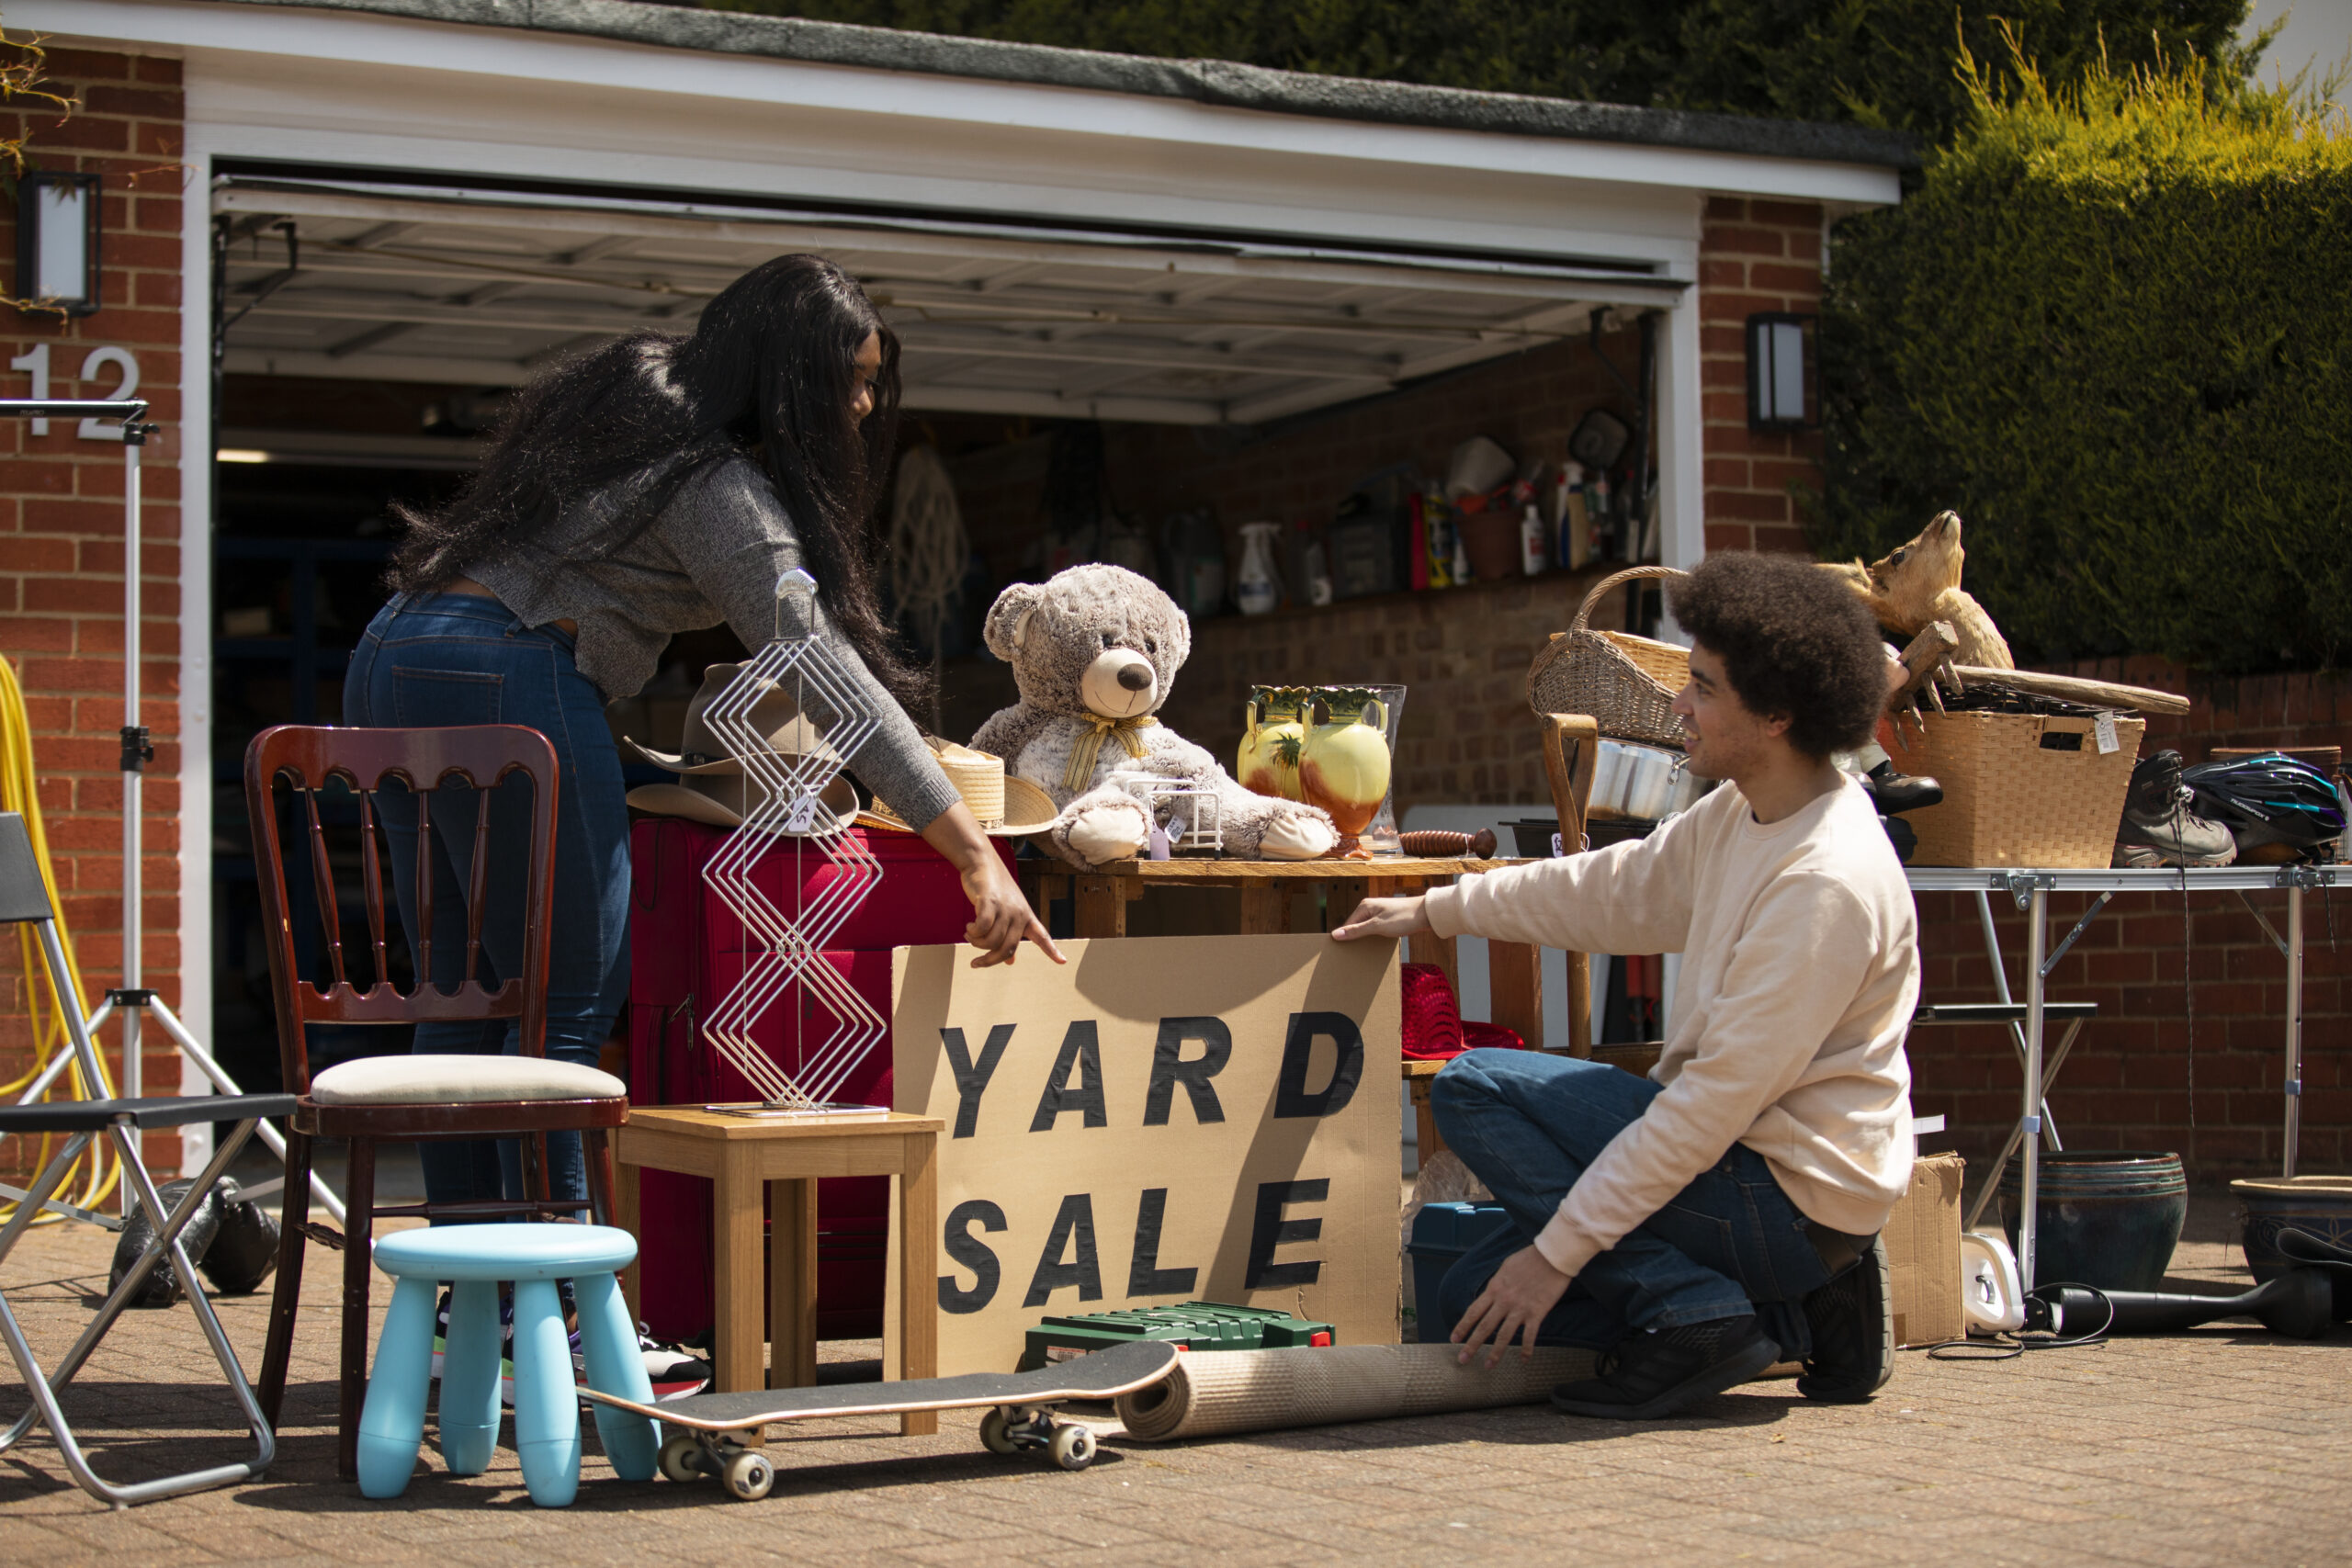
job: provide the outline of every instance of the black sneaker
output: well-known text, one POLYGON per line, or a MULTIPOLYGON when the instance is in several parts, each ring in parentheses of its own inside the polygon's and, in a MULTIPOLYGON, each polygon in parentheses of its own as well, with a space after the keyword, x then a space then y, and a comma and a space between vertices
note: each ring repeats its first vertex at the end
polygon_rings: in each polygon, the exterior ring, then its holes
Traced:
POLYGON ((1802 1303, 1813 1340, 1813 1350, 1796 1384, 1804 1398, 1827 1403, 1868 1403, 1891 1377, 1894 1336, 1890 1266, 1881 1238, 1873 1236, 1854 1264, 1804 1298, 1802 1303))
POLYGON ((1551 1402, 1566 1413, 1595 1417, 1646 1421, 1677 1414, 1690 1404, 1757 1377, 1780 1359, 1780 1347, 1759 1331, 1753 1314, 1667 1330, 1633 1333, 1599 1360, 1596 1377, 1557 1386, 1551 1402))

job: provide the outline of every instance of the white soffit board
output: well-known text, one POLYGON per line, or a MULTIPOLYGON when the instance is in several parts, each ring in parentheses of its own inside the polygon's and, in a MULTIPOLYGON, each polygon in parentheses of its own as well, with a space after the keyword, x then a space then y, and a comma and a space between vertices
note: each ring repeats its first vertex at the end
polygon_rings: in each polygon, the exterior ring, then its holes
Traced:
POLYGON ((151 42, 187 50, 192 63, 244 54, 270 78, 289 85, 333 62, 449 73, 502 79, 498 92, 526 85, 582 85, 616 103, 642 93, 745 104, 787 104, 856 119, 878 115, 929 122, 933 138, 997 128, 1147 142, 1202 152, 1221 148, 1464 171, 1490 170, 1661 188, 1885 203, 1898 199, 1898 177, 1891 168, 1611 141, 1402 125, 1229 107, 1141 95, 646 46, 561 33, 447 24, 373 15, 212 4, 198 0, 16 0, 8 14, 14 27, 96 39, 151 42))
POLYGON ((1442 132, 1479 157, 1462 164, 1381 158, 1380 127, 1315 151, 1111 134, 1094 114, 1128 102, 1110 95, 1023 88, 1059 96, 1060 126, 945 118, 930 107, 929 79, 850 72, 868 90, 854 108, 798 101, 594 87, 559 80, 516 78, 488 86, 478 74, 322 60, 288 72, 282 61, 198 50, 186 69, 190 143, 222 157, 298 158, 307 163, 671 191, 724 191, 772 197, 1018 214, 1050 220, 1279 233, 1696 265, 1699 197, 1682 186, 1616 183, 1527 162, 1548 145, 1532 140, 1442 132), (1528 159, 1493 160, 1494 141, 1528 159))
POLYGON ((1595 310, 1671 307, 1684 286, 1656 269, 1600 267, 1504 257, 1382 254, 1318 243, 1059 230, 941 215, 775 211, 752 206, 431 188, 333 178, 238 174, 216 179, 211 208, 229 220, 227 369, 237 372, 512 385, 554 358, 632 330, 690 331, 707 299, 761 260, 798 250, 823 254, 860 278, 901 338, 907 408, 1191 423, 1258 423, 1386 391, 1405 382, 1585 333, 1595 310), (300 238, 300 265, 285 276, 283 222, 300 238))

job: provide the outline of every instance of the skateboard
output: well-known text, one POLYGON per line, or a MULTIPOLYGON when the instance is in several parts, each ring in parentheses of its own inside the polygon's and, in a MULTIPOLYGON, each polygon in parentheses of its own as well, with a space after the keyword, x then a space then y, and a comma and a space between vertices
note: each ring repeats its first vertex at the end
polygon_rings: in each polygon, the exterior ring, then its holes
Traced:
POLYGON ((704 1393, 657 1404, 641 1404, 583 1387, 582 1397, 658 1421, 673 1429, 660 1450, 660 1470, 672 1482, 715 1476, 730 1496, 751 1502, 766 1495, 775 1479, 772 1460, 741 1439, 768 1425, 833 1416, 902 1415, 906 1413, 989 1407, 979 1427, 982 1443, 1001 1455, 1042 1449, 1062 1470, 1080 1471, 1091 1462, 1097 1449, 1092 1432, 1084 1425, 1057 1418, 1057 1406, 1071 1400, 1106 1401, 1167 1379, 1178 1363, 1179 1348, 1162 1341, 1135 1341, 1025 1372, 983 1373, 906 1382, 704 1393))

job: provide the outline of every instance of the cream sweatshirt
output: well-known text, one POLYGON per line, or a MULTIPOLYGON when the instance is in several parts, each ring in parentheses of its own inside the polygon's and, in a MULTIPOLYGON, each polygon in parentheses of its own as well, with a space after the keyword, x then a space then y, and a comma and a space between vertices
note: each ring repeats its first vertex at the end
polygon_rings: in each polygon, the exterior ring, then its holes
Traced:
POLYGON ((1427 895, 1426 916, 1438 934, 1481 936, 1590 953, 1683 954, 1671 1007, 1671 1033, 1651 1077, 1665 1087, 1641 1117, 1611 1140, 1568 1193, 1534 1244, 1554 1267, 1571 1276, 1634 1229, 1739 1142, 1761 1154, 1796 1208, 1828 1227, 1862 1235, 1879 1231, 1907 1184, 1914 1151, 1904 1038, 1919 993, 1915 910, 1899 863, 1863 790, 1853 780, 1775 824, 1760 825, 1736 786, 1724 785, 1643 840, 1464 878, 1427 895))

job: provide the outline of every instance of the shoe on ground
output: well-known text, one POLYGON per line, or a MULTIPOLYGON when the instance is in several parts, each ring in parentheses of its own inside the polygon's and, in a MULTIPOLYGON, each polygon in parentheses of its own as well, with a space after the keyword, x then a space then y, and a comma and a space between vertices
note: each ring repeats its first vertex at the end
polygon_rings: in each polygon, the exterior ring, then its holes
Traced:
POLYGON ((2183 781, 2183 761, 2177 752, 2167 749, 2140 761, 2133 769, 2112 863, 2115 866, 2220 866, 2233 863, 2237 854, 2235 840, 2226 826, 2195 815, 2191 809, 2193 793, 2183 781))
MULTIPOLYGON (((652 1339, 641 1323, 638 1326, 638 1343, 656 1404, 684 1398, 707 1389, 713 1376, 709 1362, 652 1339)), ((575 1376, 585 1382, 586 1362, 577 1330, 570 1336, 575 1376)))
POLYGON ((1781 1358, 1779 1345, 1760 1332, 1753 1314, 1676 1328, 1632 1333, 1597 1363, 1596 1376, 1555 1387, 1551 1403, 1563 1412, 1589 1417, 1638 1420, 1663 1418, 1758 1376, 1781 1358))
POLYGON ((1863 785, 1883 818, 1939 805, 1945 796, 1939 782, 1932 777, 1905 775, 1896 773, 1890 761, 1883 761, 1862 777, 1863 785))
POLYGON ((1827 1403, 1866 1403, 1889 1381, 1894 1359, 1891 1269, 1882 1238, 1873 1237, 1854 1264, 1804 1298, 1802 1304, 1813 1339, 1813 1352, 1796 1383, 1801 1396, 1827 1403))

